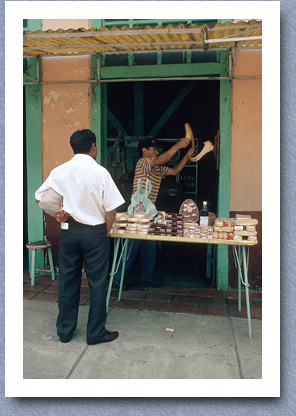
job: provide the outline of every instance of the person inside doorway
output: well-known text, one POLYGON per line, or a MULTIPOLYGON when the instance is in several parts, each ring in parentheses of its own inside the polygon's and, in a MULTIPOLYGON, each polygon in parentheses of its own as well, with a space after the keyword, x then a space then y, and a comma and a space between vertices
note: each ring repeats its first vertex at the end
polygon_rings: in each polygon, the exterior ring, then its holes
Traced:
MULTIPOLYGON (((182 138, 168 150, 160 154, 157 149, 157 144, 155 139, 144 139, 138 143, 138 149, 139 159, 136 165, 133 183, 133 194, 137 191, 138 179, 142 179, 142 187, 146 187, 146 179, 150 180, 152 188, 148 198, 154 203, 156 203, 162 179, 166 176, 171 175, 176 176, 184 167, 187 163, 192 152, 191 147, 175 167, 171 167, 165 166, 179 150, 187 147, 190 143, 190 139, 182 138)), ((154 269, 156 258, 156 241, 137 240, 129 240, 128 254, 129 253, 125 268, 125 276, 127 276, 127 280, 123 285, 123 290, 129 290, 128 275, 140 249, 141 259, 140 284, 147 286, 159 287, 161 282, 154 280, 154 269)), ((114 277, 113 286, 118 289, 120 284, 120 280, 122 272, 122 261, 118 270, 114 277)))
POLYGON ((105 329, 106 317, 106 285, 109 263, 109 234, 116 215, 116 208, 123 204, 124 200, 108 171, 96 162, 97 151, 95 134, 91 130, 85 129, 74 132, 69 141, 75 155, 72 159, 52 170, 49 176, 35 194, 35 199, 38 204, 41 200, 44 192, 50 188, 63 197, 63 208, 56 214, 56 220, 61 223, 61 229, 59 245, 59 284, 58 305, 59 311, 56 324, 58 337, 63 344, 70 341, 76 328, 77 322, 83 261, 88 281, 90 302, 86 337, 88 346, 113 341, 119 336, 117 331, 110 332, 105 329))

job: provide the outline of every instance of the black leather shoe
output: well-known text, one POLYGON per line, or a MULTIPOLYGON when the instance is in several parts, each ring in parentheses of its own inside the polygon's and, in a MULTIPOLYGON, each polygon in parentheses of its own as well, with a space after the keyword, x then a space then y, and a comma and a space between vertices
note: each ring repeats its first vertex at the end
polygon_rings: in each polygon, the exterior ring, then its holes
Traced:
POLYGON ((102 337, 92 341, 87 341, 87 344, 90 345, 95 345, 103 343, 111 342, 118 338, 119 334, 117 331, 111 332, 107 331, 105 335, 102 337))
MULTIPOLYGON (((119 290, 120 286, 120 282, 115 280, 114 279, 112 287, 115 289, 119 290)), ((128 291, 130 287, 130 285, 125 283, 123 283, 122 290, 123 291, 128 291)))
POLYGON ((62 335, 59 336, 60 342, 65 343, 66 343, 70 342, 73 336, 73 334, 70 335, 66 335, 68 336, 62 335))

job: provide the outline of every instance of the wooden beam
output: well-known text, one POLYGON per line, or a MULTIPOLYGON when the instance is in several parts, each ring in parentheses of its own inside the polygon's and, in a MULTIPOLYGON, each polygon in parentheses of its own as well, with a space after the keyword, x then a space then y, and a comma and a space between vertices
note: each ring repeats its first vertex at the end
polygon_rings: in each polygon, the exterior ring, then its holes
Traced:
POLYGON ((144 132, 144 106, 143 93, 144 87, 143 82, 136 82, 134 85, 134 135, 139 136, 143 136, 144 132))
POLYGON ((107 116, 109 120, 117 130, 119 132, 120 130, 123 136, 128 136, 130 135, 122 125, 120 122, 108 107, 107 112, 107 116))
MULTIPOLYGON (((189 51, 192 52, 205 52, 204 48, 189 48, 184 49, 179 47, 177 50, 173 50, 173 52, 177 52, 180 53, 189 51)), ((99 53, 101 53, 102 58, 109 54, 114 55, 114 54, 118 55, 127 54, 131 53, 130 51, 103 51, 99 53)), ((167 53, 172 53, 171 49, 159 49, 155 50, 145 50, 145 54, 153 53, 154 54, 158 53, 162 54, 167 53)), ((74 52, 70 53, 60 53, 48 54, 48 56, 67 56, 78 55, 74 52)), ((208 49, 212 52, 217 51, 229 50, 229 47, 222 47, 216 48, 212 47, 208 49)), ((93 52, 80 52, 79 56, 80 55, 89 55, 96 54, 99 52, 95 51, 93 52)), ((31 56, 29 53, 24 53, 24 57, 30 58, 36 56, 34 49, 31 56)), ((257 46, 248 46, 247 50, 248 49, 262 49, 262 46, 257 46)), ((143 54, 143 50, 136 50, 138 51, 133 50, 132 52, 134 54, 143 54)))
POLYGON ((165 78, 183 76, 181 77, 192 76, 219 76, 224 68, 224 64, 219 62, 213 62, 209 63, 202 63, 180 64, 145 65, 133 66, 119 66, 101 67, 101 80, 106 80, 132 78, 165 78))
POLYGON ((262 40, 262 36, 247 36, 249 37, 242 36, 236 37, 226 36, 228 37, 217 39, 216 38, 205 40, 204 43, 225 43, 230 42, 247 41, 262 40))
POLYGON ((23 77, 28 80, 33 82, 34 84, 38 85, 39 83, 39 81, 27 75, 23 74, 23 77))
POLYGON ((239 42, 237 46, 235 48, 235 54, 233 63, 230 73, 230 78, 232 79, 234 75, 235 66, 236 66, 238 59, 240 51, 242 47, 242 42, 239 42))
MULTIPOLYGON (((107 85, 103 84, 93 83, 88 86, 91 92, 91 128, 96 136, 97 140, 97 147, 98 151, 97 156, 97 161, 103 166, 107 166, 107 85)), ((99 75, 100 65, 100 56, 95 55, 91 57, 91 76, 92 80, 96 80, 99 75)))
POLYGON ((188 82, 185 86, 173 101, 164 113, 159 119, 150 131, 149 130, 148 136, 156 136, 157 134, 166 123, 179 106, 184 100, 190 92, 194 86, 196 82, 197 81, 191 81, 193 82, 188 82))
MULTIPOLYGON (((27 210, 28 232, 28 241, 37 241, 43 239, 43 212, 38 206, 35 201, 35 191, 41 186, 43 178, 42 175, 42 119, 41 88, 36 85, 26 86, 25 92, 26 96, 26 131, 27 181, 27 210)), ((31 60, 28 66, 28 73, 30 78, 37 78, 37 59, 31 60)), ((44 262, 43 251, 42 254, 38 253, 36 260, 36 267, 44 270, 44 262)), ((28 262, 32 262, 30 258, 28 262)))
MULTIPOLYGON (((230 190, 230 173, 231 151, 231 81, 220 81, 220 161, 219 168, 218 189, 217 216, 229 218, 230 190)), ((223 246, 217 246, 217 288, 221 290, 228 290, 228 248, 223 246)))

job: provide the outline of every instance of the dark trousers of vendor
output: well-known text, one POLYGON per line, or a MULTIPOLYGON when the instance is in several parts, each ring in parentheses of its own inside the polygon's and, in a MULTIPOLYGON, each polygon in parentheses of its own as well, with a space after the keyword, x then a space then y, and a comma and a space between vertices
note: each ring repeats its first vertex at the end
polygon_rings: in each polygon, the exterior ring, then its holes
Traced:
MULTIPOLYGON (((156 257, 156 241, 149 241, 134 239, 136 240, 128 240, 127 254, 128 258, 126 262, 125 269, 125 276, 128 275, 140 249, 141 251, 141 262, 140 281, 143 283, 151 283, 153 279, 153 275, 156 257)), ((118 271, 114 276, 115 281, 120 281, 122 269, 122 260, 121 262, 118 271)))
POLYGON ((109 239, 106 234, 106 224, 94 226, 85 225, 69 219, 69 229, 61 229, 59 248, 59 265, 60 269, 59 280, 59 295, 58 302, 59 312, 57 320, 57 333, 60 338, 70 338, 76 329, 80 296, 80 291, 83 261, 85 270, 89 285, 89 291, 90 303, 87 327, 87 341, 91 341, 106 335, 105 325, 106 321, 106 282, 108 274, 109 258, 109 239))

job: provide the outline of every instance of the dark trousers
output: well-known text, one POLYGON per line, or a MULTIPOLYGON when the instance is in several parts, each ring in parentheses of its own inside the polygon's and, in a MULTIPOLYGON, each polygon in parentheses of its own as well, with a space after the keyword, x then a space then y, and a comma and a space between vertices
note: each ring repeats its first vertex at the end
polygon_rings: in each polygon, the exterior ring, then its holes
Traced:
POLYGON ((59 265, 60 269, 59 280, 59 295, 58 302, 59 312, 57 320, 57 334, 60 336, 70 336, 75 331, 77 323, 80 294, 81 279, 83 262, 89 285, 90 304, 87 327, 87 341, 92 341, 106 334, 105 324, 106 322, 106 282, 108 274, 109 260, 109 239, 106 234, 106 228, 105 224, 94 226, 89 226, 75 222, 70 218, 68 230, 61 230, 59 246, 59 265))

